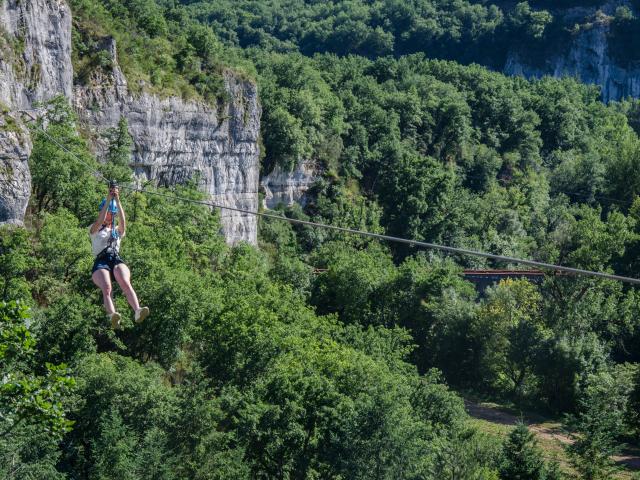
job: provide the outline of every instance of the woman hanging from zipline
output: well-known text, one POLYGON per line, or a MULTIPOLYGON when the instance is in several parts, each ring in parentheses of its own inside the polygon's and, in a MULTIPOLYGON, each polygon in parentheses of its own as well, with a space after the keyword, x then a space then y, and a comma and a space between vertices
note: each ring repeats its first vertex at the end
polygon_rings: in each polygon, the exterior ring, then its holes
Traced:
POLYGON ((92 270, 92 281, 102 290, 104 306, 113 329, 118 329, 120 325, 121 315, 116 311, 111 297, 112 289, 112 281, 111 276, 113 276, 121 288, 135 314, 136 323, 142 322, 149 314, 149 307, 140 307, 137 296, 131 284, 130 277, 130 270, 119 255, 121 239, 125 236, 126 228, 125 214, 119 199, 119 190, 116 182, 111 182, 108 196, 100 205, 100 212, 96 221, 89 229, 93 253, 96 258, 92 270), (118 217, 118 226, 116 227, 116 213, 118 217))

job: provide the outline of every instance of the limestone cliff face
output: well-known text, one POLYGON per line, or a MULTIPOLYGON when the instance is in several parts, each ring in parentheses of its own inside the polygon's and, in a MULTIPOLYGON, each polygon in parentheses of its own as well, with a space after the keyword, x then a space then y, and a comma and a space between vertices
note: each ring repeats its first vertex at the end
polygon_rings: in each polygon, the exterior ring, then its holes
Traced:
POLYGON ((0 223, 22 224, 30 195, 31 183, 31 178, 28 165, 28 160, 32 147, 28 131, 17 123, 12 117, 0 114, 0 223))
POLYGON ((318 176, 318 172, 314 162, 308 161, 303 161, 291 172, 287 172, 283 170, 278 166, 270 173, 262 178, 260 182, 265 194, 263 204, 264 208, 275 209, 280 203, 289 206, 298 203, 304 206, 307 200, 306 195, 308 190, 316 180, 318 176))
MULTIPOLYGON (((33 102, 45 100, 59 94, 65 95, 76 108, 83 127, 94 130, 98 154, 103 148, 99 133, 117 124, 122 115, 127 119, 135 148, 132 161, 137 177, 163 185, 172 185, 199 176, 200 186, 215 204, 250 210, 257 210, 259 161, 258 138, 261 112, 255 85, 228 72, 223 75, 227 98, 215 109, 201 102, 185 101, 178 97, 163 98, 147 93, 132 95, 126 80, 117 66, 114 42, 106 41, 106 48, 110 49, 114 60, 113 71, 87 85, 74 87, 71 57, 71 16, 68 6, 61 0, 0 0, 0 102, 10 110, 32 108, 33 102)), ((28 198, 30 190, 30 178, 26 162, 30 149, 19 149, 18 145, 29 145, 15 132, 6 132, 0 127, 0 167, 11 164, 13 172, 23 172, 15 176, 10 190, 17 192, 14 196, 21 199, 28 198)), ((257 238, 256 218, 227 210, 221 210, 223 231, 228 242, 246 241, 256 244, 257 238)), ((2 188, 0 192, 0 221, 21 222, 25 208, 2 188)), ((1 185, 8 185, 4 177, 0 176, 1 185)))
POLYGON ((4 0, 0 5, 0 101, 14 109, 29 108, 34 101, 45 100, 57 94, 62 94, 69 98, 72 91, 73 72, 70 60, 71 56, 71 16, 69 8, 64 2, 56 0, 4 0))
MULTIPOLYGON (((47 0, 5 0, 0 3, 0 110, 13 110, 30 108, 35 101, 43 101, 59 94, 71 97, 73 72, 70 59, 71 53, 71 16, 67 5, 63 2, 47 0)), ((0 223, 22 223, 30 194, 31 178, 28 166, 31 144, 28 131, 19 124, 19 117, 2 115, 0 122, 0 223)))
POLYGON ((627 0, 611 0, 591 9, 577 8, 552 13, 562 16, 567 25, 584 22, 586 18, 594 17, 587 28, 582 28, 567 49, 558 48, 564 52, 548 58, 543 66, 531 66, 519 52, 513 51, 509 53, 503 72, 509 75, 521 75, 527 78, 539 78, 546 75, 557 77, 566 76, 576 77, 585 83, 600 85, 603 101, 607 102, 628 97, 640 98, 640 67, 623 67, 617 64, 610 54, 608 38, 610 30, 610 16, 614 14, 616 8, 623 5, 630 6, 627 0))
MULTIPOLYGON (((82 123, 93 130, 98 139, 105 130, 116 125, 122 116, 127 119, 129 130, 134 142, 132 165, 139 181, 151 180, 160 185, 166 186, 182 183, 197 177, 200 188, 208 194, 212 203, 256 212, 258 205, 259 150, 258 145, 261 112, 255 84, 238 78, 230 72, 224 74, 224 86, 229 99, 217 110, 201 102, 185 101, 177 97, 162 98, 148 93, 133 95, 130 91, 125 77, 117 66, 115 46, 112 40, 108 48, 115 63, 111 72, 98 72, 88 85, 76 86, 74 90, 74 105, 82 123)), ((257 243, 257 217, 229 210, 221 209, 222 229, 229 243, 242 241, 257 243)), ((99 140, 96 145, 99 154, 104 149, 99 140)))

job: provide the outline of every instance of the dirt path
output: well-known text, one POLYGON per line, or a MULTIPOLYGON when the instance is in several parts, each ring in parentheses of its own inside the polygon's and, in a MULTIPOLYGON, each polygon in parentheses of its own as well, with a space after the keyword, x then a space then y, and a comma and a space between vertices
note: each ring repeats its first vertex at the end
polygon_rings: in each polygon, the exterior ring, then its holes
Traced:
MULTIPOLYGON (((515 415, 497 408, 465 400, 465 407, 470 416, 474 418, 502 425, 513 426, 519 421, 521 417, 515 415)), ((522 418, 532 432, 542 440, 554 441, 564 445, 572 443, 572 439, 560 429, 560 424, 541 423, 527 418, 522 418)), ((613 458, 620 465, 633 470, 640 470, 640 452, 628 449, 613 458)))

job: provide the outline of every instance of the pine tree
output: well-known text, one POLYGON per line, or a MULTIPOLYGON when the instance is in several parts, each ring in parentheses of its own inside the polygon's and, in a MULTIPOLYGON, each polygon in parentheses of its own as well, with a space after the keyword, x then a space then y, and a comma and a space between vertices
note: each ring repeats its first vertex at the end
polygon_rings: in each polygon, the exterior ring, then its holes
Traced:
POLYGON ((628 422, 635 434, 637 439, 640 440, 640 365, 638 365, 633 383, 633 389, 630 395, 630 404, 628 410, 628 422))
POLYGON ((545 479, 545 464, 533 434, 524 423, 520 422, 512 431, 503 444, 503 459, 500 468, 500 478, 507 480, 541 480, 545 479))
POLYGON ((631 382, 614 368, 610 371, 601 371, 588 377, 583 396, 578 402, 579 410, 577 415, 569 418, 569 424, 576 433, 572 434, 574 442, 566 448, 571 462, 584 480, 600 480, 613 478, 618 468, 611 457, 619 450, 619 436, 624 430, 624 421, 631 391, 631 382))
POLYGON ((546 463, 544 473, 544 480, 561 480, 567 477, 561 472, 560 465, 557 461, 550 461, 546 463))

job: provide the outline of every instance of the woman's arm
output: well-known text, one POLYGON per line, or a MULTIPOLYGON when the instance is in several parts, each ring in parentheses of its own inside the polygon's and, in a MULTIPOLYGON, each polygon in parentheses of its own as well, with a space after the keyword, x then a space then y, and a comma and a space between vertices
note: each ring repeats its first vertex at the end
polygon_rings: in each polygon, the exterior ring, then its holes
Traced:
POLYGON ((97 218, 96 222, 91 226, 90 233, 93 234, 101 227, 105 220, 106 216, 112 196, 110 191, 107 198, 107 199, 97 218))

